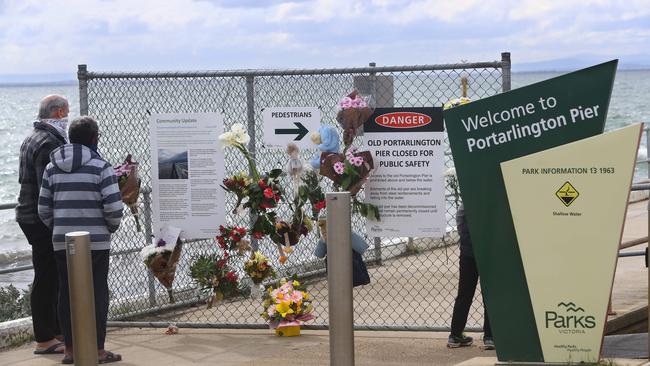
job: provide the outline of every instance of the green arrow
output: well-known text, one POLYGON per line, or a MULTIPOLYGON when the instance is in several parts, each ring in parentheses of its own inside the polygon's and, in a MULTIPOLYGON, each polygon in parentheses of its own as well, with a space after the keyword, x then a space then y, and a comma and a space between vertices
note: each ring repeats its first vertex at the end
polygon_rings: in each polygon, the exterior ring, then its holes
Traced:
POLYGON ((275 129, 275 133, 276 135, 285 134, 297 134, 297 137, 293 140, 295 141, 299 141, 310 131, 306 128, 305 128, 303 124, 299 122, 294 122, 294 125, 298 128, 294 129, 275 129))

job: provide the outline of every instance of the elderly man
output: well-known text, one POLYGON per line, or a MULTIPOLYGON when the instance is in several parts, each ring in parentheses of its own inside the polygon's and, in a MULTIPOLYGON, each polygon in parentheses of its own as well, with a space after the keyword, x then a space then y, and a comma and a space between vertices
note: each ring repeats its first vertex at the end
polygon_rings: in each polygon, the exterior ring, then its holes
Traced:
POLYGON ((48 95, 40 103, 38 118, 30 135, 23 142, 20 149, 19 178, 20 190, 16 212, 16 219, 32 248, 32 259, 34 270, 34 280, 30 299, 34 334, 37 344, 34 353, 38 354, 63 353, 62 337, 57 314, 58 283, 57 272, 52 243, 52 231, 42 223, 38 215, 38 197, 45 168, 50 161, 50 153, 56 148, 66 143, 66 130, 69 105, 65 97, 58 95, 48 95))
MULTIPOLYGON (((97 153, 97 145, 99 137, 99 129, 95 120, 90 117, 82 116, 73 120, 69 128, 70 144, 62 145, 51 153, 52 162, 47 165, 43 176, 38 206, 39 215, 45 225, 53 229, 53 244, 60 282, 59 313, 65 341, 65 356, 62 363, 73 364, 72 340, 67 263, 65 244, 65 233, 77 231, 86 231, 90 233, 96 326, 97 333, 98 362, 102 364, 121 360, 121 355, 106 351, 104 347, 109 301, 108 277, 111 234, 117 230, 121 222, 123 206, 117 179, 113 167, 97 153)), ((70 276, 77 276, 79 273, 70 273, 70 276)))

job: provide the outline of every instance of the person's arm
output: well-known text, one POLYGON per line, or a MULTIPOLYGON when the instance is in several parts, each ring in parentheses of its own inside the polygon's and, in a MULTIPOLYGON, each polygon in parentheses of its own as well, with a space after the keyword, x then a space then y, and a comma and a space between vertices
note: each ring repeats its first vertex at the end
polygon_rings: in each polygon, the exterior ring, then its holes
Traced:
POLYGON ((47 166, 50 162, 50 154, 56 147, 49 144, 44 144, 35 151, 33 159, 33 163, 35 171, 37 186, 40 190, 42 183, 42 178, 44 174, 45 170, 47 166))
POLYGON ((107 224, 107 227, 110 233, 114 233, 119 227, 123 213, 123 206, 120 192, 117 178, 112 167, 107 163, 101 173, 101 191, 104 215, 105 220, 107 224))
POLYGON ((40 190, 38 202, 38 213, 41 220, 47 227, 51 229, 53 225, 53 198, 49 180, 51 180, 46 169, 40 179, 40 190))

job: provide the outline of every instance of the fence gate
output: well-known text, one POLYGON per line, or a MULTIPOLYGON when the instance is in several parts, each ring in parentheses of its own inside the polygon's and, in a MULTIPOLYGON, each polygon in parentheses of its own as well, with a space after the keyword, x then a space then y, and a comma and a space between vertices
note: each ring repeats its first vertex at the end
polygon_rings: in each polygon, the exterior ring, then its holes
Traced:
MULTIPOLYGON (((260 172, 284 165, 287 155, 282 149, 266 149, 262 143, 262 111, 264 107, 315 106, 321 108, 323 124, 335 124, 336 106, 340 98, 356 88, 365 93, 372 94, 377 106, 411 107, 438 106, 461 95, 460 79, 465 76, 469 82, 468 97, 474 100, 493 95, 510 89, 510 54, 503 53, 500 61, 491 62, 391 67, 370 67, 340 69, 122 73, 88 71, 85 65, 79 65, 80 113, 91 115, 99 121, 102 134, 99 151, 109 162, 118 163, 130 152, 139 163, 143 189, 139 201, 143 231, 137 233, 132 215, 126 214, 120 230, 114 235, 109 280, 111 303, 109 315, 110 325, 129 326, 167 326, 170 322, 189 327, 218 327, 261 328, 267 325, 259 315, 262 310, 261 300, 244 296, 224 301, 209 310, 205 305, 205 295, 196 289, 189 276, 189 266, 193 258, 203 253, 214 253, 218 248, 214 240, 198 240, 185 243, 174 283, 175 304, 170 304, 165 289, 155 281, 139 257, 139 250, 151 241, 151 188, 148 118, 151 113, 222 112, 227 130, 234 122, 247 124, 251 139, 249 150, 254 152, 260 172)), ((453 189, 446 185, 447 233, 443 239, 413 238, 367 238, 371 248, 363 255, 370 272, 371 284, 353 289, 356 329, 435 330, 448 329, 456 291, 458 271, 458 241, 454 217, 458 203, 453 189)), ((279 265, 271 241, 259 243, 259 249, 272 260, 279 276, 295 273, 304 278, 313 296, 316 319, 304 327, 308 329, 323 329, 328 323, 328 300, 324 261, 312 256, 318 238, 311 232, 297 247, 284 266, 279 265)), ((225 150, 226 176, 246 169, 246 163, 236 152, 225 150)), ((467 327, 476 328, 482 325, 482 305, 476 301, 467 327)), ((354 216, 352 229, 365 236, 363 218, 354 216)), ((229 224, 247 224, 248 217, 228 216, 229 224)), ((445 158, 446 167, 454 166, 447 144, 445 158)), ((230 211, 236 202, 227 194, 226 208, 230 211)), ((301 157, 307 162, 315 150, 301 152, 301 157)), ((281 206, 278 211, 286 216, 289 208, 281 206)), ((244 289, 252 285, 241 275, 244 289)))

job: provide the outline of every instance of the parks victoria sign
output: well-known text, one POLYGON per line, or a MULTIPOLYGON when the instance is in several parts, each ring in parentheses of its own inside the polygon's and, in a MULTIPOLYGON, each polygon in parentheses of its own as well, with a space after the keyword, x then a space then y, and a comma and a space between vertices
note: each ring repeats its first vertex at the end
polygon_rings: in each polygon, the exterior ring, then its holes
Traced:
POLYGON ((603 134, 617 62, 611 61, 444 111, 444 116, 481 280, 481 285, 497 347, 499 361, 538 362, 566 362, 595 361, 599 358, 608 304, 641 129, 640 124, 603 134))

